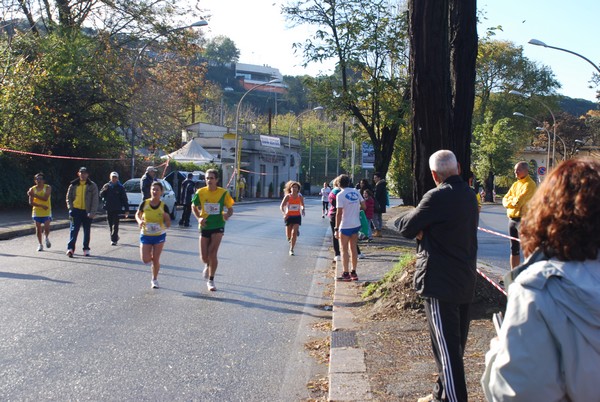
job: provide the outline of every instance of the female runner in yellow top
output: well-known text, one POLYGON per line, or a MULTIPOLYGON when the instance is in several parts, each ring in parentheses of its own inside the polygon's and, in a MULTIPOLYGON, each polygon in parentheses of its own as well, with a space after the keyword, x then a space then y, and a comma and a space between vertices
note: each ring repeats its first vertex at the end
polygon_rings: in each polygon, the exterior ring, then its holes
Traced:
POLYGON ((224 234, 225 222, 233 215, 233 210, 234 200, 226 189, 218 186, 218 171, 214 169, 210 169, 205 172, 206 186, 198 190, 192 198, 192 210, 199 223, 200 237, 200 249, 201 259, 204 264, 203 276, 207 281, 207 287, 209 291, 216 291, 214 280, 218 264, 218 251, 224 234))
POLYGON ((156 181, 151 184, 151 198, 142 201, 136 214, 136 220, 141 230, 140 239, 140 253, 142 262, 145 264, 151 263, 152 277, 151 284, 151 288, 159 288, 157 277, 160 269, 160 256, 162 252, 166 238, 166 229, 170 227, 171 221, 168 208, 161 200, 161 196, 164 190, 160 182, 156 181))
POLYGON ((39 244, 37 250, 43 252, 42 235, 42 225, 44 225, 45 242, 46 248, 51 248, 51 243, 49 239, 50 223, 52 219, 51 202, 51 185, 45 184, 44 175, 41 173, 37 173, 34 177, 36 185, 30 188, 27 193, 29 199, 29 203, 32 207, 32 218, 35 223, 37 240, 39 244))

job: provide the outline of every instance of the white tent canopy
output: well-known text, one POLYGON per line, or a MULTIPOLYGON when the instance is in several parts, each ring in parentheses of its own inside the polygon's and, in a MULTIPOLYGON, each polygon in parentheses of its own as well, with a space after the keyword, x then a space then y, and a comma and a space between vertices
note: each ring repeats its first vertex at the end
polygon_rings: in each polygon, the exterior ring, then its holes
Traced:
POLYGON ((162 156, 163 159, 170 158, 178 162, 191 162, 195 163, 199 165, 206 163, 212 162, 216 159, 214 155, 211 154, 203 148, 197 140, 197 138, 194 138, 178 150, 166 155, 162 156))

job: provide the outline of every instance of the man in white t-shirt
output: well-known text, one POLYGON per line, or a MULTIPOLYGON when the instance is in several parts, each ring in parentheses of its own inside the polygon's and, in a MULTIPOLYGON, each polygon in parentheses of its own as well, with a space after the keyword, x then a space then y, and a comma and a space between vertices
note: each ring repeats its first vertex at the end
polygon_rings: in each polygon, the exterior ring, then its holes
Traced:
POLYGON ((337 210, 336 217, 335 234, 340 243, 340 249, 343 268, 342 276, 336 278, 341 281, 359 280, 356 271, 358 259, 357 249, 358 233, 361 226, 360 217, 360 210, 365 208, 365 203, 363 198, 358 191, 350 186, 350 178, 346 175, 342 175, 338 178, 340 187, 342 191, 336 195, 336 206, 337 210), (352 269, 349 271, 349 264, 351 260, 352 269))
POLYGON ((329 195, 331 191, 332 191, 327 182, 324 182, 319 194, 321 196, 322 206, 322 218, 323 218, 328 214, 329 204, 329 195))

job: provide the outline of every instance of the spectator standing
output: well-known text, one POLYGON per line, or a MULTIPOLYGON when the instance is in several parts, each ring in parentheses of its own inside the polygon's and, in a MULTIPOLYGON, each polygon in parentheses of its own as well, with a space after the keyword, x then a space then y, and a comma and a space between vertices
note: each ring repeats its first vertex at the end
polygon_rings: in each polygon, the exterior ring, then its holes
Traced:
POLYGON ((507 215, 509 220, 508 229, 509 236, 515 238, 510 240, 510 266, 512 270, 520 264, 520 252, 521 248, 520 243, 517 239, 519 238, 519 227, 521 218, 525 215, 528 201, 532 198, 536 188, 536 184, 529 175, 529 167, 526 161, 521 161, 516 164, 514 168, 514 173, 517 179, 512 185, 507 193, 503 198, 502 202, 507 211, 507 215))
POLYGON ((198 190, 192 199, 192 211, 198 220, 200 233, 200 252, 202 261, 205 265, 203 272, 203 276, 207 281, 207 287, 209 291, 216 291, 217 289, 214 283, 214 278, 218 265, 218 252, 220 244, 224 234, 225 222, 232 216, 234 201, 230 194, 226 189, 217 186, 218 182, 218 171, 214 169, 210 169, 206 171, 206 186, 198 190))
POLYGON ((143 263, 146 264, 150 263, 152 276, 151 283, 151 288, 158 290, 159 286, 157 278, 160 268, 160 258, 166 239, 166 229, 170 227, 171 221, 168 208, 161 199, 164 190, 161 182, 157 181, 152 183, 151 188, 151 197, 142 201, 135 216, 141 231, 140 236, 140 256, 143 263))
POLYGON ((432 394, 418 401, 468 401, 463 359, 469 326, 469 306, 473 299, 476 279, 477 236, 478 216, 477 201, 474 193, 459 175, 458 163, 454 154, 447 150, 440 150, 431 155, 429 164, 436 187, 425 194, 417 207, 399 219, 397 228, 404 237, 417 239, 417 258, 414 282, 417 293, 423 297, 427 321, 429 326, 434 356, 438 370, 438 377, 432 394))
POLYGON ((529 203, 529 211, 522 221, 521 234, 523 252, 527 259, 525 264, 509 273, 505 281, 509 285, 506 313, 497 338, 492 340, 490 350, 486 355, 486 369, 481 382, 488 401, 599 401, 598 384, 600 369, 600 218, 600 161, 587 157, 564 161, 551 171, 529 203))
POLYGON ((43 251, 42 236, 42 231, 44 233, 46 249, 51 247, 51 243, 49 239, 50 223, 52 220, 51 195, 52 189, 50 185, 46 184, 43 173, 37 173, 34 177, 35 185, 30 188, 27 192, 29 203, 32 207, 32 218, 35 224, 36 234, 39 245, 38 246, 37 251, 43 251))
POLYGON ((320 190, 319 195, 321 196, 322 206, 322 218, 325 218, 325 215, 328 214, 329 206, 329 195, 331 192, 331 188, 330 188, 328 183, 324 181, 323 186, 320 190))
POLYGON ((179 226, 190 227, 190 221, 192 206, 192 198, 195 192, 195 184, 193 180, 193 174, 188 172, 186 179, 181 183, 180 188, 180 199, 184 206, 181 218, 179 222, 179 226))
POLYGON ((126 192, 123 186, 120 182, 118 173, 113 171, 110 174, 108 183, 104 184, 100 191, 100 198, 103 199, 104 204, 103 206, 107 213, 107 218, 111 241, 111 245, 116 246, 120 238, 118 234, 119 230, 119 214, 124 213, 125 218, 128 218, 128 211, 129 207, 126 192))
POLYGON ((151 198, 151 192, 150 192, 152 184, 155 180, 157 169, 153 166, 148 166, 144 174, 141 179, 141 191, 143 196, 143 200, 151 198))
POLYGON ((382 237, 381 232, 383 222, 382 221, 382 214, 386 212, 387 199, 388 199, 386 182, 379 172, 375 172, 373 178, 374 176, 375 188, 374 195, 375 203, 373 220, 374 226, 374 230, 373 237, 382 237))
POLYGON ((373 193, 370 189, 365 189, 362 194, 365 201, 365 215, 367 219, 369 224, 369 228, 367 236, 369 240, 372 240, 372 229, 374 213, 375 206, 375 202, 374 198, 373 193))
POLYGON ((341 258, 343 267, 342 275, 336 279, 343 281, 347 281, 358 280, 357 272, 358 254, 357 246, 358 242, 358 233, 361 227, 360 216, 360 212, 365 206, 363 198, 358 191, 350 186, 350 178, 346 175, 341 175, 338 180, 341 190, 336 196, 336 225, 334 229, 336 237, 340 243, 341 258))
POLYGON ((92 221, 95 216, 98 209, 99 192, 96 183, 89 179, 89 173, 86 167, 81 167, 78 172, 78 177, 70 183, 67 192, 66 201, 70 219, 70 239, 67 246, 67 256, 72 258, 74 254, 77 239, 80 228, 83 226, 84 235, 83 242, 83 256, 90 256, 90 243, 91 227, 92 221))

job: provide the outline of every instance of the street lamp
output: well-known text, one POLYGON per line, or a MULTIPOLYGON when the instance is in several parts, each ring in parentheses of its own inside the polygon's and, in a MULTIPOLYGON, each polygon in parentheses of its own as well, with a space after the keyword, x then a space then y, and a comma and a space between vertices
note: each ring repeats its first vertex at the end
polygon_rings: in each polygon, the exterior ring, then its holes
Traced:
MULTIPOLYGON (((554 163, 555 156, 556 134, 556 120, 554 115, 550 108, 543 102, 536 98, 532 98, 520 92, 515 90, 512 90, 508 93, 515 95, 523 97, 527 99, 532 99, 539 103, 546 108, 551 115, 553 122, 553 132, 552 155, 552 163, 554 163)), ((548 162, 548 170, 550 170, 550 159, 548 162)))
MULTIPOLYGON (((567 149, 566 144, 562 138, 557 134, 557 138, 562 142, 563 146, 563 161, 566 160, 567 156, 567 149)), ((536 127, 536 130, 541 131, 546 131, 547 135, 549 136, 550 134, 548 130, 544 127, 536 127)))
MULTIPOLYGON (((548 138, 547 153, 547 161, 546 161, 548 172, 550 168, 550 154, 551 140, 551 136, 548 130, 546 129, 545 129, 548 138)), ((539 124, 539 126, 543 124, 538 120, 530 116, 524 115, 523 113, 517 112, 513 112, 513 115, 516 116, 526 118, 531 120, 539 124)))
POLYGON ((312 109, 307 110, 297 115, 292 122, 289 127, 288 136, 288 150, 290 159, 290 163, 288 163, 288 180, 292 180, 290 178, 291 159, 292 157, 291 150, 291 134, 292 128, 296 122, 298 122, 300 117, 308 113, 315 111, 319 111, 324 109, 325 108, 321 106, 317 106, 312 109))
POLYGON ((548 45, 542 41, 535 39, 531 39, 528 43, 533 45, 546 47, 549 48, 569 53, 579 57, 583 59, 592 65, 598 72, 600 75, 600 68, 590 60, 582 55, 570 50, 548 45))
POLYGON ((233 178, 234 182, 234 187, 235 201, 237 202, 239 198, 238 187, 238 180, 239 170, 241 159, 241 153, 239 149, 239 119, 240 107, 244 98, 251 92, 256 89, 260 87, 268 85, 277 83, 281 83, 281 79, 272 79, 272 80, 255 85, 245 92, 239 101, 236 109, 235 130, 235 154, 233 178))
MULTIPOLYGON (((190 28, 207 26, 208 22, 204 20, 201 20, 189 25, 180 27, 173 28, 169 30, 157 35, 146 42, 135 57, 132 69, 134 80, 136 76, 136 72, 137 64, 142 55, 148 46, 153 42, 162 36, 168 35, 173 32, 190 28)), ((134 117, 132 124, 131 140, 130 144, 131 148, 131 178, 135 178, 135 146, 134 142, 135 138, 135 133, 137 122, 134 117)))

